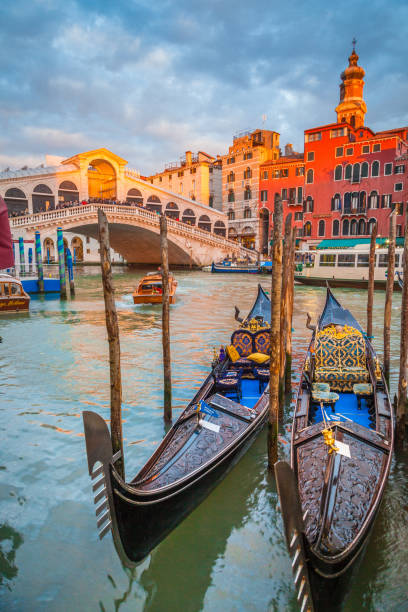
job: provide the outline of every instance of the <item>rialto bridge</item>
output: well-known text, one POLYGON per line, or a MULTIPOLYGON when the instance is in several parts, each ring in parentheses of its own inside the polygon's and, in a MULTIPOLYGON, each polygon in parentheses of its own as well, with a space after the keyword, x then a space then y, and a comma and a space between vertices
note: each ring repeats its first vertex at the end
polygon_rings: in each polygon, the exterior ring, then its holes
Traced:
POLYGON ((130 263, 159 263, 159 213, 166 214, 169 220, 169 263, 182 264, 205 265, 228 254, 239 256, 248 254, 254 257, 254 252, 246 249, 236 242, 226 239, 227 218, 224 213, 201 203, 170 191, 141 178, 138 172, 128 169, 127 161, 103 148, 75 155, 67 159, 47 158, 47 165, 13 171, 7 170, 0 173, 0 194, 5 200, 10 212, 10 222, 14 240, 23 237, 26 242, 33 240, 35 229, 40 231, 44 251, 55 257, 56 245, 56 227, 62 227, 67 234, 67 242, 76 254, 81 253, 79 260, 89 261, 97 252, 97 245, 93 239, 97 238, 97 206, 104 206, 110 225, 112 248, 130 263), (83 237, 87 243, 85 249, 83 237))
MULTIPOLYGON (((98 237, 97 212, 100 206, 105 212, 109 221, 111 247, 129 263, 137 263, 156 264, 160 263, 160 244, 159 215, 155 212, 136 207, 107 204, 91 204, 17 217, 9 219, 13 236, 23 236, 25 241, 33 240, 35 231, 39 231, 42 237, 48 234, 55 234, 57 227, 61 227, 63 231, 78 234, 95 239, 98 237)), ((207 265, 228 255, 239 257, 249 256, 254 257, 254 252, 244 248, 239 243, 227 239, 223 236, 172 218, 168 218, 169 264, 201 266, 207 265)))

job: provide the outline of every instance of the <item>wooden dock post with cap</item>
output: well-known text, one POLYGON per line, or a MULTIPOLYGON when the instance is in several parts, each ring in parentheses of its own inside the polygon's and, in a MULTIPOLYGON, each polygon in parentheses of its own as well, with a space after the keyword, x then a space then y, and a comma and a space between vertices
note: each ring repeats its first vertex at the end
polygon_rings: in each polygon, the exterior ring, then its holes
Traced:
POLYGON ((366 330, 369 341, 373 338, 373 301, 374 293, 375 255, 376 241, 378 229, 376 222, 372 227, 370 246, 369 259, 369 273, 368 282, 367 305, 367 326, 366 330))
POLYGON ((170 327, 169 278, 168 248, 167 233, 167 218, 163 213, 160 218, 160 239, 161 259, 162 263, 161 267, 162 279, 162 334, 163 356, 164 384, 164 421, 168 423, 172 421, 172 396, 171 373, 170 327))
POLYGON ((280 329, 280 408, 283 404, 284 386, 284 379, 286 363, 286 358, 287 336, 289 325, 289 303, 290 281, 291 248, 292 236, 292 214, 290 213, 286 216, 285 225, 283 251, 282 274, 280 329))
POLYGON ((110 255, 109 229, 106 214, 101 208, 98 208, 98 222, 100 249, 100 256, 105 306, 106 325, 109 345, 110 379, 110 416, 112 450, 115 455, 119 450, 121 454, 115 465, 118 472, 123 479, 125 478, 123 447, 122 422, 121 408, 122 398, 119 328, 114 296, 110 255))
POLYGON ((390 216, 389 237, 388 260, 385 303, 384 314, 384 374, 388 387, 390 380, 390 333, 392 306, 392 301, 394 285, 395 267, 395 255, 396 233, 396 215, 394 210, 390 216))
POLYGON ((403 258, 403 282, 401 304, 401 325, 400 348, 400 364, 397 405, 396 414, 396 436, 395 443, 397 448, 402 448, 405 436, 406 417, 408 410, 407 385, 408 385, 408 219, 407 217, 405 228, 403 258))
POLYGON ((282 229, 283 215, 282 200, 279 194, 275 194, 273 221, 273 245, 271 295, 271 327, 270 338, 271 344, 270 367, 269 400, 268 448, 268 464, 272 469, 277 459, 278 428, 279 412, 279 392, 280 370, 280 325, 281 303, 282 277, 282 229))
POLYGON ((290 260, 288 294, 288 322, 285 341, 286 347, 285 372, 285 393, 287 394, 291 393, 292 355, 292 331, 293 319, 294 297, 294 277, 295 257, 296 235, 296 229, 294 226, 292 229, 291 241, 290 260))

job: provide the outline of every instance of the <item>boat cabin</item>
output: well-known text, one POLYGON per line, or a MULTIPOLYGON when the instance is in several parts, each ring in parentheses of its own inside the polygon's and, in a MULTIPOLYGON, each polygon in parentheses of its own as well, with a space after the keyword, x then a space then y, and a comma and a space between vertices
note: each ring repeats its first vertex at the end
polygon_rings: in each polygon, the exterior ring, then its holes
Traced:
MULTIPOLYGON (((161 303, 163 294, 162 283, 162 277, 160 273, 153 272, 148 274, 139 282, 138 286, 133 295, 133 300, 135 304, 144 303, 161 303)), ((169 274, 169 299, 170 303, 175 303, 175 293, 177 286, 177 282, 171 274, 169 274)))
POLYGON ((8 274, 0 274, 0 313, 9 313, 23 311, 28 311, 29 307, 30 297, 24 290, 21 281, 8 274))
MULTIPOLYGON (((333 249, 325 249, 313 251, 298 251, 296 257, 295 280, 304 284, 317 285, 324 285, 326 280, 330 280, 330 286, 348 286, 358 288, 367 288, 369 269, 369 248, 364 244, 353 248, 333 249)), ((388 248, 377 248, 375 254, 374 280, 376 288, 385 288, 388 263, 388 248)), ((397 273, 402 274, 402 262, 403 248, 396 248, 395 255, 395 266, 396 276, 395 281, 397 289, 397 273)))

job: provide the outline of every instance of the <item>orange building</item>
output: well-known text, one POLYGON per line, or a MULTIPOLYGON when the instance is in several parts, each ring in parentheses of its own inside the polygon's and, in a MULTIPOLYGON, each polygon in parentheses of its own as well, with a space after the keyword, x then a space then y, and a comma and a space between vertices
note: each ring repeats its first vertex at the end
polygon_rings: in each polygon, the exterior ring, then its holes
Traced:
POLYGON ((302 209, 293 208, 293 198, 283 199, 285 214, 294 210, 299 237, 312 244, 318 244, 324 239, 333 239, 369 237, 373 223, 377 222, 380 237, 388 236, 390 210, 397 210, 397 235, 402 236, 408 196, 407 174, 408 148, 408 127, 376 132, 365 126, 366 105, 363 98, 364 70, 358 64, 358 56, 353 47, 348 66, 341 75, 340 102, 336 108, 337 122, 305 130, 304 153, 292 164, 293 168, 304 166, 302 181, 293 172, 288 164, 286 177, 280 171, 288 160, 284 158, 261 167, 261 195, 259 204, 261 220, 266 217, 265 209, 273 210, 273 199, 275 191, 288 196, 286 189, 303 187, 302 209), (267 179, 262 179, 262 173, 268 171, 267 179))

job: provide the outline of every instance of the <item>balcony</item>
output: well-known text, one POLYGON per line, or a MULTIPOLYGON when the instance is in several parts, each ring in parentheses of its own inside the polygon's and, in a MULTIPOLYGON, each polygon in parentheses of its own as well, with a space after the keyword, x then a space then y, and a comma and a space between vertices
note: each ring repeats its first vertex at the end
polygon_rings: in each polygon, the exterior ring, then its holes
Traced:
POLYGON ((359 207, 345 207, 342 211, 342 216, 347 215, 359 215, 366 214, 366 209, 367 208, 358 206, 359 207))

